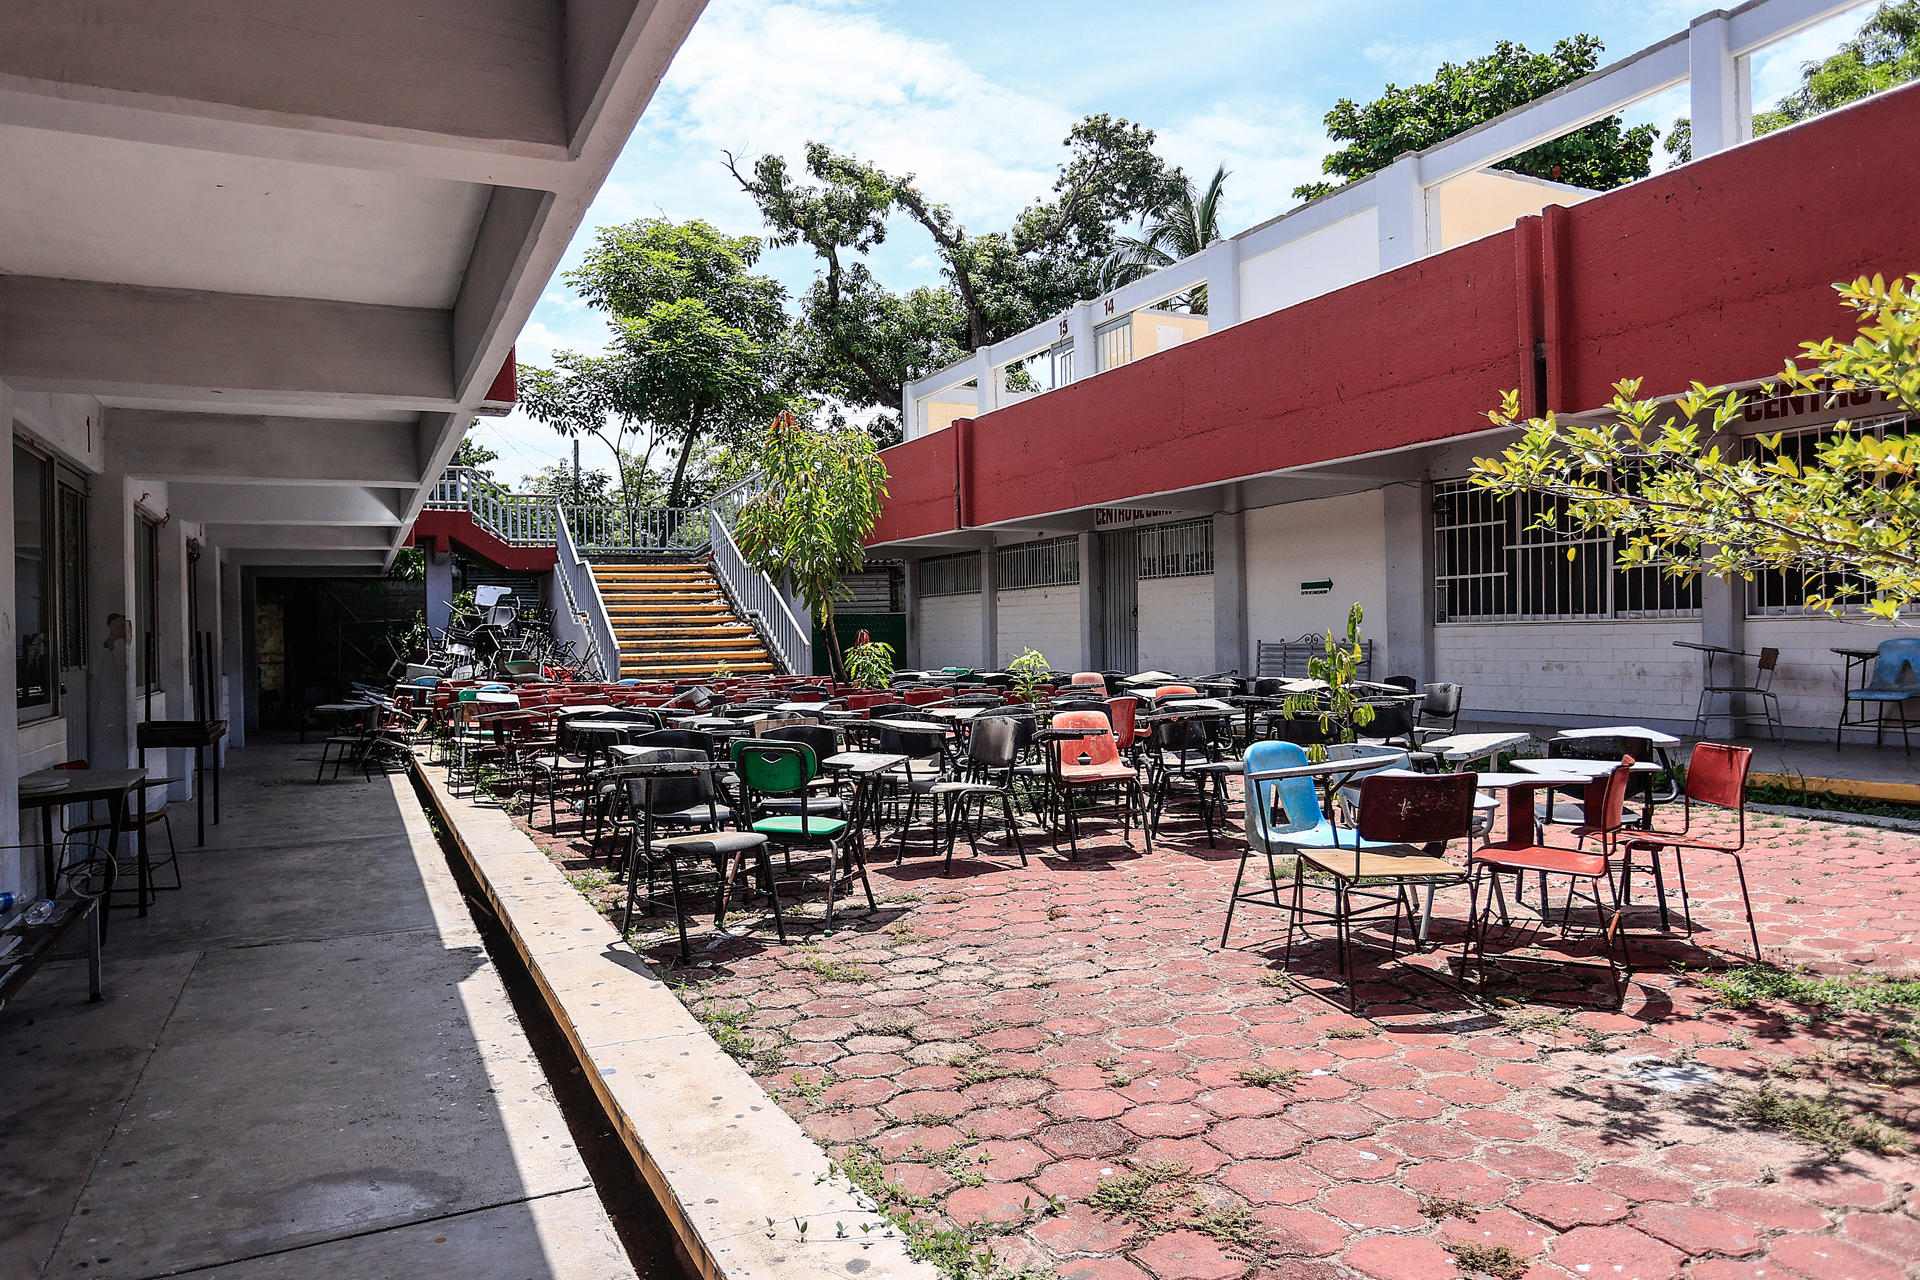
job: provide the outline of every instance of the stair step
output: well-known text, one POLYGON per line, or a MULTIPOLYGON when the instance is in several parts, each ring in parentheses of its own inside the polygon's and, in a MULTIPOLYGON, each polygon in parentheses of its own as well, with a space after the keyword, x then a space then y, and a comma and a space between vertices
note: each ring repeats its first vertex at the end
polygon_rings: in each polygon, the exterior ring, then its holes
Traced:
POLYGON ((736 612, 710 567, 702 561, 656 564, 608 564, 591 566, 597 589, 607 609, 626 674, 656 679, 705 679, 721 666, 737 674, 772 674, 779 669, 754 627, 736 612))

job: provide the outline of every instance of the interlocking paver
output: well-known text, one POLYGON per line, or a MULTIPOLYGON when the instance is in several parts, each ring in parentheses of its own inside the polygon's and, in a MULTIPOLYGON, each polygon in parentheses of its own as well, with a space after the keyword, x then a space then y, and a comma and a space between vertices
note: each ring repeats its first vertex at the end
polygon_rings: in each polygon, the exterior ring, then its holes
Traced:
MULTIPOLYGON (((1448 1244, 1504 1244, 1530 1263, 1526 1280, 1839 1280, 1896 1277, 1920 1255, 1920 1162, 1907 1152, 1831 1159, 1780 1131, 1741 1120, 1728 1102, 1765 1081, 1813 1095, 1856 1085, 1834 1069, 1835 1051, 1859 1047, 1844 1020, 1811 1021, 1790 1006, 1722 1007, 1693 974, 1739 960, 1747 939, 1731 864, 1704 860, 1687 868, 1701 945, 1652 933, 1650 911, 1634 917, 1635 974, 1623 1008, 1606 1008, 1604 976, 1495 969, 1495 1000, 1466 1005, 1452 981, 1461 905, 1441 896, 1434 923, 1438 949, 1389 963, 1363 948, 1351 1014, 1323 936, 1296 947, 1297 984, 1280 975, 1280 917, 1248 911, 1224 950, 1214 944, 1237 859, 1227 839, 1210 852, 1196 822, 1169 823, 1151 853, 1090 833, 1075 864, 1035 843, 1030 867, 979 863, 944 878, 923 853, 872 869, 880 916, 844 909, 830 936, 809 903, 793 903, 788 922, 822 960, 859 963, 865 981, 823 982, 738 904, 739 933, 704 946, 686 1000, 739 1012, 775 1065, 755 1064, 780 1104, 834 1155, 869 1149, 929 1223, 976 1224, 1002 1263, 1078 1280, 1459 1280, 1448 1244), (1141 1169, 1173 1170, 1184 1197, 1149 1225, 1095 1207, 1098 1186, 1141 1169), (1258 1243, 1230 1245, 1203 1229, 1194 1204, 1253 1214, 1258 1243), (1704 1073, 1672 1094, 1645 1083, 1652 1067, 1704 1073)), ((1848 975, 1920 972, 1920 922, 1900 898, 1920 902, 1920 836, 1756 816, 1747 863, 1769 958, 1848 975)), ((1913 1080, 1864 1083, 1856 1094, 1887 1123, 1920 1109, 1913 1080)), ((674 955, 670 926, 643 945, 663 965, 674 955)), ((583 868, 580 849, 540 836, 554 857, 583 868)))

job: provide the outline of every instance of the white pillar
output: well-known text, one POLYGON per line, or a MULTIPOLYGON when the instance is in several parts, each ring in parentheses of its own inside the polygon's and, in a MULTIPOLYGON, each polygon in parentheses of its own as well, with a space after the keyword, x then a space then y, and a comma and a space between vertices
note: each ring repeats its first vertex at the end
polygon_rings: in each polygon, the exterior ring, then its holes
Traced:
MULTIPOLYGON (((159 531, 159 581, 156 601, 157 665, 160 692, 152 701, 153 718, 185 719, 191 717, 190 617, 187 596, 190 578, 185 522, 172 518, 159 531)), ((182 780, 166 792, 169 800, 186 800, 192 798, 192 752, 184 749, 151 750, 147 755, 149 771, 182 780)), ((147 718, 147 702, 143 697, 136 711, 136 723, 147 718)))
POLYGON ((425 551, 426 616, 428 626, 435 631, 444 631, 450 620, 453 594, 452 577, 452 556, 450 550, 439 550, 429 542, 425 551))
POLYGON ((109 460, 109 469, 94 483, 89 518, 88 592, 93 650, 90 655, 88 759, 95 768, 125 768, 134 763, 134 726, 138 718, 137 689, 139 636, 135 633, 134 504, 138 490, 109 460))
POLYGON ((1101 625, 1102 615, 1100 586, 1096 550, 1099 544, 1098 536, 1091 532, 1083 532, 1077 538, 1080 573, 1078 635, 1079 653, 1076 670, 1096 669, 1100 666, 1099 657, 1102 648, 1101 625))
POLYGON ((1092 377, 1097 371, 1097 353, 1094 335, 1095 326, 1093 301, 1075 303, 1068 313, 1069 328, 1073 349, 1073 381, 1080 381, 1092 377))
POLYGON ((1386 568, 1386 604, 1384 665, 1376 664, 1373 677, 1376 681, 1395 674, 1407 675, 1423 683, 1446 679, 1446 674, 1435 671, 1434 646, 1435 605, 1432 519, 1433 489, 1430 481, 1389 488, 1385 502, 1386 568))
POLYGON ((918 613, 918 560, 908 559, 903 562, 901 606, 902 604, 905 637, 902 652, 896 655, 896 665, 903 669, 921 669, 920 650, 920 623, 918 613))
POLYGON ((997 569, 995 548, 989 546, 980 550, 981 562, 980 578, 981 588, 981 663, 985 669, 998 669, 1003 665, 999 652, 997 606, 997 569))
POLYGON ((1418 157, 1410 154, 1400 157, 1368 180, 1376 192, 1380 269, 1386 271, 1418 261, 1427 254, 1429 245, 1426 192, 1422 184, 1418 157))
POLYGON ((1694 159, 1704 158, 1735 145, 1751 136, 1751 81, 1750 60, 1736 55, 1732 47, 1731 22, 1726 14, 1718 12, 1695 20, 1688 32, 1690 88, 1690 116, 1694 159))
POLYGON ((1237 240, 1227 239, 1214 241, 1204 252, 1207 277, 1208 331, 1216 332, 1239 323, 1241 319, 1239 260, 1239 244, 1237 240))
MULTIPOLYGON (((8 657, 0 684, 0 843, 9 846, 19 843, 18 781, 21 773, 17 705, 17 669, 12 659, 17 641, 15 607, 15 526, 11 517, 13 488, 13 450, 8 446, 0 460, 0 495, 4 495, 9 518, 0 521, 0 643, 8 657)), ((39 890, 38 858, 11 851, 0 853, 0 890, 24 893, 39 890)), ((0 382, 0 426, 6 426, 9 446, 13 420, 12 390, 0 382)))
POLYGON ((974 351, 973 360, 977 388, 976 414, 983 415, 1000 407, 1000 390, 996 383, 995 372, 989 352, 985 347, 974 351))
POLYGON ((219 567, 221 634, 219 647, 222 697, 221 717, 228 721, 227 748, 243 748, 246 741, 246 720, 245 671, 251 656, 243 642, 241 571, 222 550, 219 567))
POLYGON ((1244 531, 1245 521, 1237 485, 1229 486, 1224 509, 1213 516, 1214 567, 1213 581, 1214 671, 1239 670, 1244 676, 1252 671, 1245 655, 1247 650, 1248 610, 1244 531))

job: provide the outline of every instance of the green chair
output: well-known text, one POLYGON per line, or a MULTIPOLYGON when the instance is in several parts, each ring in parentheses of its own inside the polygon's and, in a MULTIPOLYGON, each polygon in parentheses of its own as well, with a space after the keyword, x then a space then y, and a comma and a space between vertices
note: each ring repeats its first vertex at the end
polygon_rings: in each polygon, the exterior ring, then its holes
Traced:
POLYGON ((788 853, 797 848, 827 848, 827 928, 831 928, 838 889, 843 881, 858 880, 873 911, 878 909, 856 841, 848 842, 849 822, 845 819, 808 812, 813 806, 801 802, 796 812, 762 813, 761 806, 766 800, 808 799, 809 785, 819 773, 816 755, 805 743, 744 738, 731 744, 730 755, 743 792, 742 810, 748 817, 748 830, 765 836, 788 853))

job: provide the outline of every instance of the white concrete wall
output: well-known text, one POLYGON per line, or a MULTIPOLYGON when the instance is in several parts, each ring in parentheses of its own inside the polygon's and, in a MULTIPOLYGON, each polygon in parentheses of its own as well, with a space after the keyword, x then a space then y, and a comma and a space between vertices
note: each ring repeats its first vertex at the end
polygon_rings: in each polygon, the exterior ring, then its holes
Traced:
POLYGON ((1196 677, 1216 671, 1214 647, 1215 616, 1213 593, 1215 579, 1212 574, 1141 580, 1137 586, 1137 645, 1139 670, 1162 670, 1196 677))
POLYGON ((1241 316, 1243 320, 1277 311, 1379 273, 1379 220, 1377 210, 1372 207, 1264 253, 1243 258, 1239 265, 1241 316))
POLYGON ((1482 714, 1529 718, 1543 725, 1642 721, 1657 726, 1692 723, 1702 682, 1700 653, 1674 647, 1675 640, 1699 641, 1702 629, 1698 620, 1519 623, 1448 623, 1435 627, 1436 679, 1465 685, 1464 716, 1469 719, 1482 714))
POLYGON ((946 666, 979 667, 985 659, 982 650, 981 595, 975 593, 923 597, 917 601, 918 661, 922 669, 936 669, 946 666))
MULTIPOLYGON (((1779 694, 1781 716, 1784 724, 1830 734, 1840 715, 1846 661, 1829 650, 1835 647, 1869 650, 1890 637, 1913 634, 1910 629, 1812 616, 1749 617, 1745 624, 1745 649, 1756 655, 1767 646, 1781 650, 1773 689, 1779 694)), ((1857 732, 1848 734, 1849 740, 1858 740, 1857 732)))
POLYGON ((1376 679, 1395 671, 1387 648, 1386 503, 1392 490, 1374 491, 1256 509, 1245 512, 1248 613, 1248 649, 1242 669, 1253 672, 1258 641, 1292 641, 1310 632, 1343 635, 1348 611, 1355 602, 1363 605, 1365 636, 1374 640, 1376 679), (1300 583, 1332 579, 1329 595, 1302 595, 1300 583))
POLYGON ((1083 670, 1090 662, 1083 649, 1080 626, 1081 595, 1085 583, 1074 586, 1004 590, 998 593, 997 664, 1003 665, 1030 647, 1042 653, 1056 670, 1083 670))

